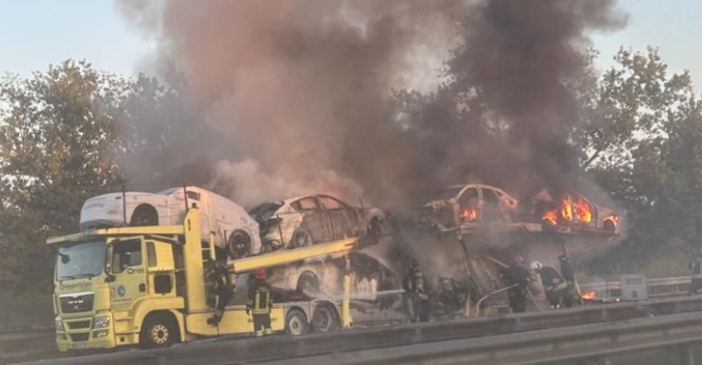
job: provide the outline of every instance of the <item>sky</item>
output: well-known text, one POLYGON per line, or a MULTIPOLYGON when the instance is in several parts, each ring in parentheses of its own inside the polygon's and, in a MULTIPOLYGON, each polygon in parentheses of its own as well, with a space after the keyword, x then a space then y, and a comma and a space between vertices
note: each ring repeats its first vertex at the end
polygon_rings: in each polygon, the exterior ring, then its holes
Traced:
MULTIPOLYGON (((45 70, 49 64, 56 64, 68 58, 88 60, 98 69, 124 75, 135 75, 141 70, 155 46, 153 40, 144 38, 143 33, 130 29, 111 0, 0 0, 0 76, 8 72, 26 76, 32 72, 45 70)), ((658 47, 663 60, 669 64, 672 72, 680 72, 684 69, 690 70, 697 90, 702 90, 702 0, 620 0, 620 8, 630 14, 630 23, 625 29, 608 34, 593 34, 594 47, 601 52, 597 62, 599 69, 605 69, 613 65, 612 58, 621 46, 643 52, 648 45, 658 47)))

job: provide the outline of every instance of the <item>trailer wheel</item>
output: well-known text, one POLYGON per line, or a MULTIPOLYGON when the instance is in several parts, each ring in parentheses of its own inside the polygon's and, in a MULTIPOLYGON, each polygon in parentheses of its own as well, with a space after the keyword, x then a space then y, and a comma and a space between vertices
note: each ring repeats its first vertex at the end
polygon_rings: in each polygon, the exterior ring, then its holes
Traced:
POLYGON ((171 315, 160 313, 147 316, 140 333, 140 346, 144 348, 162 348, 169 347, 176 342, 179 336, 177 324, 171 315))
POLYGON ((340 327, 340 321, 338 316, 334 307, 328 304, 318 304, 313 313, 312 324, 314 332, 325 333, 334 331, 340 327))
POLYGON ((307 318, 305 314, 302 310, 298 309, 293 309, 288 312, 286 316, 285 329, 286 334, 296 336, 305 334, 309 332, 309 327, 307 318))

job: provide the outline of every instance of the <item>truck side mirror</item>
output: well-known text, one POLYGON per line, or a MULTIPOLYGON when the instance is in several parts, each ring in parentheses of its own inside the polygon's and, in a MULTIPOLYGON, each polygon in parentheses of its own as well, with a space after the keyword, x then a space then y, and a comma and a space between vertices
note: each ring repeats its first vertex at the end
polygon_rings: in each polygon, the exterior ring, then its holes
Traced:
POLYGON ((112 253, 113 243, 111 242, 107 244, 107 248, 105 261, 105 265, 104 269, 106 274, 105 282, 107 283, 114 282, 115 280, 115 276, 111 273, 111 269, 112 253))

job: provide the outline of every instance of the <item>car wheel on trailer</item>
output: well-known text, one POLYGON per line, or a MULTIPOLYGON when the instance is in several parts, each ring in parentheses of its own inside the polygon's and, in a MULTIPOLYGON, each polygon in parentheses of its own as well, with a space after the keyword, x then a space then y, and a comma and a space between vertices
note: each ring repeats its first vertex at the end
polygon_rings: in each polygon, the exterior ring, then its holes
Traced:
POLYGON ((286 316, 285 327, 285 333, 291 335, 296 336, 305 334, 309 332, 309 327, 307 317, 303 311, 299 309, 293 309, 288 312, 286 316))
POLYGON ((249 235, 245 232, 241 230, 237 230, 232 233, 228 240, 228 245, 231 257, 235 259, 243 258, 249 256, 251 252, 251 239, 249 235))
POLYGON ((148 316, 143 325, 140 335, 140 346, 144 348, 162 348, 169 347, 175 343, 179 337, 177 324, 171 316, 163 314, 154 314, 148 316))
POLYGON ((318 304, 313 313, 312 323, 313 329, 316 332, 325 333, 334 331, 340 327, 340 323, 339 318, 335 309, 332 305, 328 304, 318 304))
POLYGON ((318 277, 314 273, 310 271, 305 271, 299 276, 296 289, 297 292, 307 297, 315 297, 319 293, 320 289, 320 285, 318 277))
POLYGON ((313 245, 314 241, 310 233, 307 229, 303 228, 298 228, 293 234, 291 241, 291 248, 296 248, 307 247, 313 245))
POLYGON ((158 213, 154 207, 150 205, 146 204, 142 204, 137 207, 132 214, 130 222, 130 226, 154 226, 159 225, 158 213))

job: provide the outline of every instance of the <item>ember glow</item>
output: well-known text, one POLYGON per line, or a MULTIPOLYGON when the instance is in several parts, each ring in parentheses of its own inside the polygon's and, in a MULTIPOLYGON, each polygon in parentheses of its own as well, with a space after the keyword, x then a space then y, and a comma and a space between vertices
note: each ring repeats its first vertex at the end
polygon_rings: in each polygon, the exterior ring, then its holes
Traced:
POLYGON ((461 215, 461 220, 469 222, 473 222, 477 220, 477 211, 473 209, 465 209, 461 215))
POLYGON ((594 299, 595 295, 595 292, 593 291, 587 291, 589 292, 584 292, 582 295, 582 299, 586 300, 590 300, 594 299))

